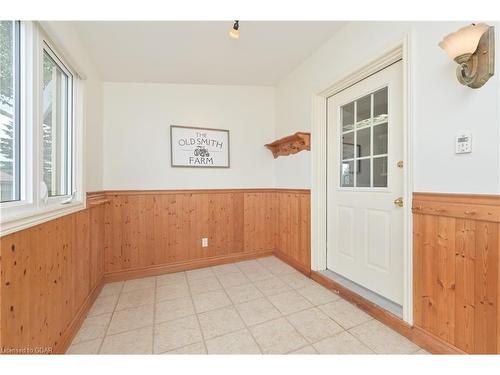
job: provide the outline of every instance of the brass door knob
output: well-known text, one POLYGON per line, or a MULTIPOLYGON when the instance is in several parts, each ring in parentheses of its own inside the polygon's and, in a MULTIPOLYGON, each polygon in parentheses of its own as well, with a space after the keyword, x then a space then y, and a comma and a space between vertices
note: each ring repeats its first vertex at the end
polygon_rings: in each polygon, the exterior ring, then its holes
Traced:
POLYGON ((403 199, 404 198, 400 197, 394 200, 394 204, 400 207, 403 207, 403 199))

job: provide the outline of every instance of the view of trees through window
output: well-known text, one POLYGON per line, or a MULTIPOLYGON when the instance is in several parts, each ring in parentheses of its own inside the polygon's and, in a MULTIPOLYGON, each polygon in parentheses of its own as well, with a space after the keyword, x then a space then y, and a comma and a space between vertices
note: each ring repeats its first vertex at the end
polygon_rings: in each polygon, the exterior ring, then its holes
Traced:
POLYGON ((0 177, 1 193, 0 197, 2 202, 17 200, 19 199, 19 191, 18 187, 19 183, 19 175, 16 170, 19 166, 19 159, 17 155, 18 140, 16 136, 18 123, 16 116, 16 80, 20 78, 16 76, 16 63, 18 63, 16 55, 16 22, 10 21, 0 21, 0 177))

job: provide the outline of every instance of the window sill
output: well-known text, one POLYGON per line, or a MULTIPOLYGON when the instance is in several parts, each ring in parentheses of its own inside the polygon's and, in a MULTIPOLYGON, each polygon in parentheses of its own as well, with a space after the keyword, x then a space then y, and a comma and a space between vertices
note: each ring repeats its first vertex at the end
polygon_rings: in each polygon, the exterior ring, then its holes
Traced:
POLYGON ((41 208, 20 214, 15 214, 8 216, 3 213, 2 211, 0 227, 0 237, 15 232, 64 216, 81 210, 85 208, 85 203, 82 201, 76 201, 68 204, 62 204, 41 208))

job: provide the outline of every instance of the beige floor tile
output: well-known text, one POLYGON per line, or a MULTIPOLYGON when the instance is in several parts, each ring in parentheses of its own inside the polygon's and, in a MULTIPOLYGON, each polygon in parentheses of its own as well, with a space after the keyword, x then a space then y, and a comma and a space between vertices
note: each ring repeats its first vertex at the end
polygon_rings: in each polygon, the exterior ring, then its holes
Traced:
POLYGON ((217 275, 221 275, 234 272, 238 272, 239 270, 239 268, 233 263, 228 263, 230 264, 225 264, 214 266, 212 267, 212 271, 217 275))
POLYGON ((280 279, 284 281, 284 282, 292 288, 295 289, 313 286, 318 285, 317 283, 309 278, 298 272, 297 273, 293 273, 287 274, 280 276, 280 279))
POLYGON ((189 280, 189 284, 190 290, 192 294, 199 294, 222 289, 222 285, 221 285, 218 280, 215 276, 212 276, 201 279, 195 279, 189 280))
POLYGON ((196 312, 200 313, 212 310, 231 305, 232 303, 223 290, 220 290, 196 295, 192 296, 195 307, 196 312))
POLYGON ((82 342, 78 344, 72 344, 69 348, 66 354, 77 355, 75 354, 87 355, 91 355, 98 354, 100 346, 101 346, 102 338, 98 338, 93 340, 82 342))
POLYGON ((280 279, 276 277, 272 277, 264 280, 255 281, 254 284, 264 295, 269 296, 275 294, 279 294, 291 290, 289 286, 280 279))
POLYGON ((209 311, 204 313, 198 314, 198 317, 205 340, 209 339, 239 330, 245 327, 243 322, 235 308, 231 306, 215 310, 209 311))
POLYGON ((156 284, 156 277, 145 277, 147 278, 143 278, 131 280, 126 281, 123 287, 122 293, 151 288, 154 288, 156 284))
POLYGON ((312 304, 299 294, 294 291, 289 291, 284 293, 270 296, 268 298, 273 305, 284 315, 287 315, 299 311, 312 307, 312 304))
POLYGON ((101 297, 113 295, 117 295, 121 293, 124 284, 123 280, 118 282, 114 282, 105 284, 102 289, 99 295, 99 297, 101 297))
POLYGON ((200 342, 192 344, 179 348, 162 354, 168 354, 181 355, 190 354, 192 355, 207 354, 207 351, 204 343, 203 342, 200 342))
POLYGON ((237 267, 241 269, 241 270, 250 268, 261 267, 261 265, 258 260, 259 259, 250 259, 252 260, 239 261, 241 262, 234 263, 237 267))
POLYGON ((223 336, 217 337, 206 341, 207 348, 209 354, 260 354, 261 352, 258 346, 250 333, 247 329, 227 334, 223 336))
POLYGON ((314 348, 321 354, 373 354, 373 352, 366 346, 350 334, 348 332, 344 331, 332 337, 327 338, 313 344, 314 348))
POLYGON ((268 267, 269 271, 275 275, 279 275, 278 276, 290 274, 299 273, 299 272, 292 267, 287 264, 283 263, 279 264, 268 267))
POLYGON ((115 295, 100 296, 96 299, 91 308, 88 314, 89 317, 103 314, 108 313, 112 313, 114 310, 120 294, 113 294, 115 295))
POLYGON ((155 323, 159 323, 195 314, 194 305, 193 305, 191 297, 184 297, 175 299, 161 302, 156 305, 155 319, 155 323))
POLYGON ((246 284, 250 282, 246 276, 240 271, 236 271, 238 272, 226 273, 228 274, 219 275, 217 276, 220 282, 223 286, 225 288, 229 288, 235 286, 246 284))
POLYGON ((85 319, 79 331, 71 344, 77 344, 82 342, 104 337, 112 315, 111 313, 107 313, 93 317, 89 317, 85 319))
POLYGON ((157 281, 157 287, 165 285, 172 284, 186 283, 188 281, 187 280, 185 272, 179 272, 175 273, 172 273, 160 275, 156 277, 157 281))
POLYGON ((267 268, 269 267, 278 266, 284 264, 281 260, 276 257, 272 256, 270 256, 266 257, 258 258, 257 261, 259 264, 267 268))
POLYGON ((154 351, 156 353, 161 353, 202 341, 202 337, 197 317, 194 315, 162 323, 155 326, 154 351))
POLYGON ((151 325, 153 324, 153 311, 154 307, 151 303, 151 305, 147 305, 129 309, 120 311, 115 311, 111 320, 107 334, 111 335, 136 329, 151 325))
POLYGON ((226 289, 226 292, 234 304, 245 302, 256 299, 261 298, 264 296, 253 284, 245 284, 236 286, 226 289))
POLYGON ((315 306, 320 305, 326 304, 340 299, 341 297, 337 294, 325 288, 318 284, 302 288, 297 289, 295 290, 315 306))
POLYGON ((281 316, 280 312, 265 298, 258 299, 235 305, 242 318, 247 325, 253 325, 261 323, 277 318, 281 316))
POLYGON ((318 306, 323 312, 333 319, 338 323, 345 329, 349 329, 360 324, 372 319, 370 316, 352 304, 343 299, 338 300, 324 305, 318 306))
POLYGON ((155 294, 155 288, 149 288, 147 289, 137 290, 132 292, 122 293, 119 297, 118 303, 116 306, 116 311, 118 311, 150 304, 154 304, 155 294))
POLYGON ((283 318, 274 320, 250 328, 252 335, 262 350, 266 354, 284 354, 307 345, 307 342, 286 319, 283 318))
POLYGON ((287 319, 297 330, 300 333, 310 342, 316 342, 327 337, 332 336, 342 331, 344 329, 332 320, 317 308, 313 308, 311 309, 302 311, 288 316, 287 319))
POLYGON ((418 355, 429 355, 432 354, 427 351, 423 349, 420 349, 413 354, 418 355))
POLYGON ((102 354, 152 354, 153 340, 153 327, 150 326, 131 331, 105 337, 100 352, 102 354))
POLYGON ((203 268, 186 271, 186 275, 188 280, 202 279, 208 277, 213 277, 214 275, 213 271, 212 271, 211 267, 206 267, 208 268, 203 268))
POLYGON ((307 345, 309 346, 306 346, 297 350, 287 353, 289 354, 298 354, 305 355, 318 354, 318 353, 311 345, 307 345))
POLYGON ((269 270, 261 266, 247 269, 243 269, 243 272, 247 278, 253 282, 268 279, 275 277, 274 276, 269 270))
POLYGON ((420 349, 417 345, 380 322, 376 320, 371 320, 371 321, 364 323, 349 330, 349 332, 375 352, 381 354, 409 354, 414 353, 420 349))
POLYGON ((165 301, 190 296, 189 287, 187 283, 178 283, 176 284, 170 284, 164 285, 157 287, 156 292, 156 296, 157 302, 165 301))

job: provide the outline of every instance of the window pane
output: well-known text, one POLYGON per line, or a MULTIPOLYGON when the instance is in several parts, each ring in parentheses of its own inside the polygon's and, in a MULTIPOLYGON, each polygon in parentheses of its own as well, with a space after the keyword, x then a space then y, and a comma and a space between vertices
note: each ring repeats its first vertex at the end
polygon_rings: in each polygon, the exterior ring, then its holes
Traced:
POLYGON ((388 91, 387 87, 386 87, 374 93, 374 124, 385 122, 387 121, 388 113, 388 91))
POLYGON ((378 158, 374 158, 373 161, 373 180, 374 178, 373 185, 375 187, 387 187, 387 157, 380 157, 378 158))
POLYGON ((341 137, 343 138, 342 145, 342 158, 343 160, 347 159, 351 159, 354 158, 354 132, 350 132, 350 133, 345 134, 341 137))
POLYGON ((371 95, 367 95, 357 101, 356 118, 356 124, 357 128, 363 127, 365 126, 369 126, 371 122, 371 95))
POLYGON ((68 183, 70 162, 69 157, 69 123, 70 118, 69 107, 71 103, 70 88, 70 79, 67 74, 63 71, 48 53, 44 50, 43 61, 43 122, 42 126, 43 140, 43 180, 47 187, 49 197, 70 194, 68 183))
POLYGON ((364 129, 357 131, 357 144, 356 151, 357 157, 361 157, 370 156, 370 143, 371 129, 369 128, 364 128, 364 129))
POLYGON ((374 155, 385 154, 388 152, 388 133, 387 122, 373 127, 373 137, 374 137, 373 141, 374 155))
POLYGON ((358 187, 370 187, 370 159, 363 159, 357 161, 357 168, 356 185, 358 187))
POLYGON ((19 141, 19 67, 19 23, 14 21, 0 21, 0 178, 1 192, 0 194, 1 202, 20 200, 19 176, 20 172, 19 141))
POLYGON ((341 186, 344 187, 353 187, 354 185, 354 161, 349 161, 347 162, 341 162, 341 186))
POLYGON ((342 123, 343 131, 353 130, 354 126, 354 102, 348 104, 343 106, 341 111, 342 115, 342 123))

